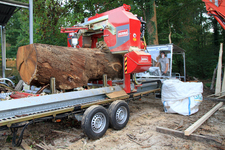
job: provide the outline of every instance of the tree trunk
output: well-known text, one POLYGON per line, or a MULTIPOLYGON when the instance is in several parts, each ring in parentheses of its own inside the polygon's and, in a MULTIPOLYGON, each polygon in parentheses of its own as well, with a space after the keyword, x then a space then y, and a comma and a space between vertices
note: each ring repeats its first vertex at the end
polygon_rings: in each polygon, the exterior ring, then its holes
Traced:
MULTIPOLYGON (((156 10, 156 9, 155 0, 153 5, 154 9, 154 15, 151 19, 152 22, 154 22, 155 28, 155 33, 150 33, 153 34, 154 38, 153 43, 154 45, 158 45, 159 44, 158 40, 158 36, 157 23, 156 10)), ((152 30, 151 32, 153 32, 152 30)))
MULTIPOLYGON (((156 11, 155 0, 152 5, 154 6, 149 6, 148 10, 149 9, 152 9, 153 7, 153 16, 152 14, 151 18, 147 18, 145 19, 150 21, 147 21, 147 31, 150 37, 148 40, 148 44, 151 45, 157 45, 159 44, 158 39, 157 23, 156 11)), ((146 13, 149 13, 147 10, 146 13)))
POLYGON ((51 77, 55 77, 56 81, 56 89, 71 89, 87 85, 88 82, 92 80, 102 79, 103 74, 107 74, 107 77, 112 79, 117 78, 122 78, 123 74, 122 68, 123 60, 122 55, 114 55, 109 51, 97 49, 78 48, 80 49, 65 47, 57 46, 42 44, 32 44, 20 47, 19 48, 17 54, 17 68, 19 72, 21 77, 26 84, 39 86, 48 84, 51 77))
POLYGON ((219 52, 218 50, 219 48, 219 37, 218 39, 219 36, 218 23, 216 19, 214 17, 212 21, 213 25, 214 33, 213 32, 214 40, 213 38, 214 42, 213 40, 214 46, 214 54, 217 56, 219 52))

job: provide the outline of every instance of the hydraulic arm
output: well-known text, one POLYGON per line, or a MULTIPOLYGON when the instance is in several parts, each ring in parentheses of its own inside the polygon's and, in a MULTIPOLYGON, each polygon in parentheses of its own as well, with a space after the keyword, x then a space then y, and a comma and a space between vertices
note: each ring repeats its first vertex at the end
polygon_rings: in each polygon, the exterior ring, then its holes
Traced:
POLYGON ((225 30, 225 0, 202 0, 204 3, 205 1, 206 9, 207 10, 209 15, 213 15, 214 17, 225 30))

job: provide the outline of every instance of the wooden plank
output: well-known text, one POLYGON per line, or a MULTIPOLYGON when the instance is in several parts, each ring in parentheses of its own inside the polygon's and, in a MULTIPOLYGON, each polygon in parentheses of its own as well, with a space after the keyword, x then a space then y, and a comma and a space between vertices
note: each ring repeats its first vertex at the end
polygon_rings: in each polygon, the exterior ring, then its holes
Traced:
POLYGON ((215 89, 214 88, 215 78, 217 70, 217 66, 214 70, 211 84, 210 89, 211 90, 215 89))
POLYGON ((119 91, 113 92, 112 93, 106 94, 108 98, 114 98, 123 96, 127 96, 127 93, 123 90, 119 91))
POLYGON ((223 96, 215 97, 218 99, 224 97, 225 95, 221 95, 223 96))
POLYGON ((189 135, 193 132, 202 124, 214 113, 222 106, 223 106, 223 102, 218 103, 214 108, 213 108, 198 120, 192 125, 184 131, 185 136, 186 135, 189 135))
POLYGON ((223 92, 220 92, 216 94, 212 94, 207 96, 207 97, 211 97, 214 96, 214 97, 218 94, 224 93, 225 91, 221 91, 223 92))
POLYGON ((175 130, 162 127, 156 127, 156 131, 162 133, 171 135, 181 138, 189 140, 197 141, 202 142, 214 142, 219 143, 221 142, 217 141, 218 140, 210 136, 206 136, 193 134, 189 136, 185 136, 183 131, 179 131, 175 130))
MULTIPOLYGON (((224 69, 224 73, 222 86, 222 91, 224 91, 225 92, 225 67, 224 69)), ((225 96, 225 93, 223 93, 222 92, 222 96, 225 96)))
POLYGON ((205 100, 209 100, 217 102, 225 102, 225 99, 212 98, 210 98, 206 97, 206 98, 203 99, 205 100))
MULTIPOLYGON (((222 60, 223 47, 223 43, 220 44, 220 49, 218 61, 218 63, 217 76, 216 83, 215 94, 219 93, 220 91, 221 93, 221 74, 222 60)), ((216 95, 218 96, 222 95, 220 94, 216 95)))

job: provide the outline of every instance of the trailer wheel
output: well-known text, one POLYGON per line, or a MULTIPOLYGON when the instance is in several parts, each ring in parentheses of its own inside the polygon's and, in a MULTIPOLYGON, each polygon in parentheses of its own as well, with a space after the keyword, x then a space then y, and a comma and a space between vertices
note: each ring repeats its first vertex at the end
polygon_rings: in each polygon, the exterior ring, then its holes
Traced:
POLYGON ((97 139, 103 136, 108 128, 109 124, 109 117, 107 111, 103 106, 98 105, 94 105, 90 107, 84 112, 84 114, 82 118, 82 128, 84 132, 89 138, 93 139, 97 139))
POLYGON ((110 126, 115 129, 118 130, 123 129, 126 125, 129 119, 129 109, 128 104, 124 101, 120 100, 116 100, 118 101, 114 101, 109 107, 108 110, 110 126))

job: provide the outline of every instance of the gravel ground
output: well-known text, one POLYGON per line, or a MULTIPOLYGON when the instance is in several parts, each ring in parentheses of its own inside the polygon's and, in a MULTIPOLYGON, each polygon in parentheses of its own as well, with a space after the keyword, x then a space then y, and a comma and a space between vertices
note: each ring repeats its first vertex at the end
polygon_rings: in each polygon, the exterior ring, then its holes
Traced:
MULTIPOLYGON (((130 118, 126 127, 119 131, 109 128, 104 136, 97 140, 91 140, 86 137, 81 130, 80 123, 72 119, 65 119, 58 123, 50 121, 40 122, 29 126, 24 134, 24 142, 33 149, 41 149, 45 148, 54 150, 59 149, 81 149, 96 150, 119 149, 123 150, 138 149, 160 149, 158 150, 166 149, 208 149, 225 149, 225 127, 224 129, 225 121, 225 109, 221 109, 214 114, 202 125, 194 132, 194 134, 210 136, 216 138, 219 143, 209 142, 210 143, 187 140, 170 135, 160 133, 155 131, 157 126, 182 131, 186 129, 219 102, 215 102, 204 100, 201 105, 198 112, 190 116, 184 116, 177 114, 166 114, 163 110, 163 106, 161 100, 154 97, 154 95, 150 95, 139 100, 129 102, 130 114, 130 118), (40 148, 40 146, 44 147, 40 148)), ((13 148, 10 139, 11 135, 10 131, 0 131, 0 149, 24 149, 21 147, 13 148)))

